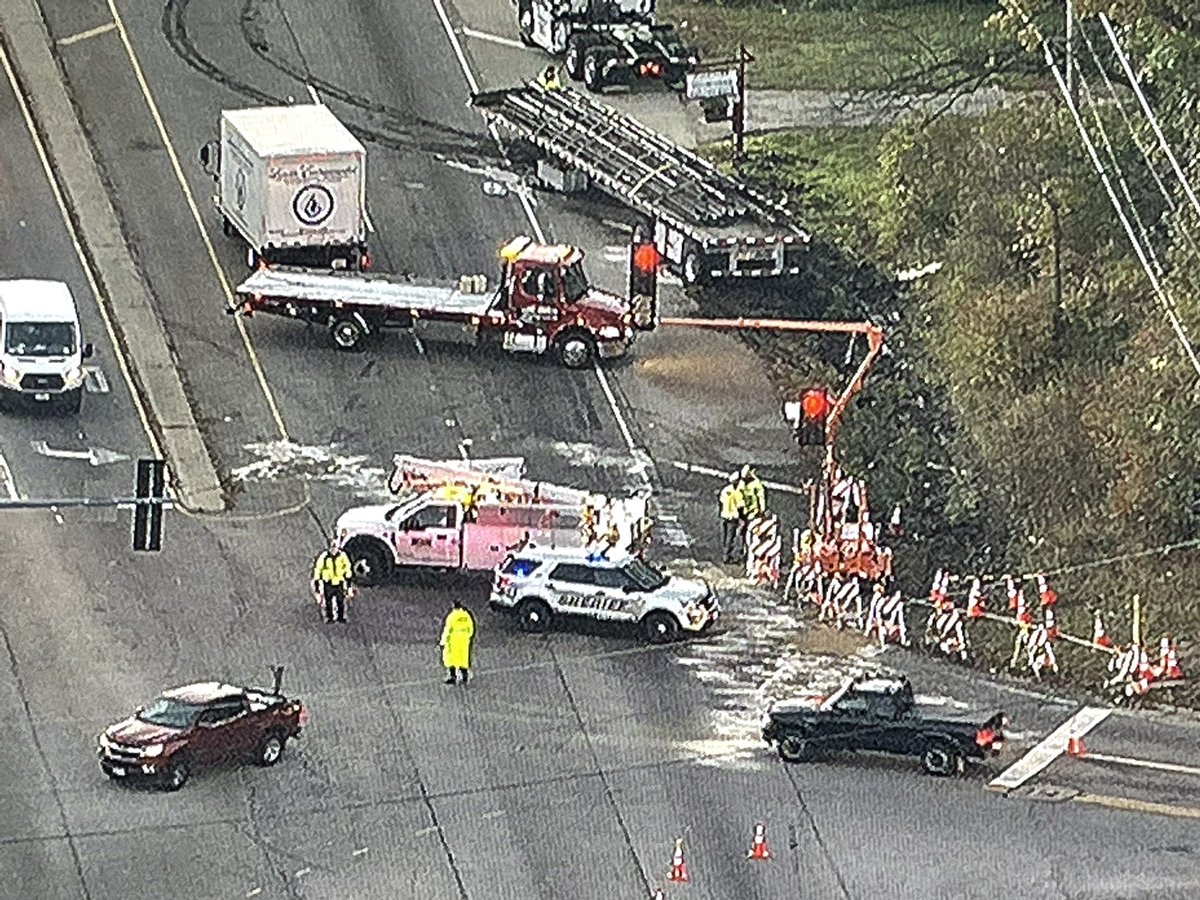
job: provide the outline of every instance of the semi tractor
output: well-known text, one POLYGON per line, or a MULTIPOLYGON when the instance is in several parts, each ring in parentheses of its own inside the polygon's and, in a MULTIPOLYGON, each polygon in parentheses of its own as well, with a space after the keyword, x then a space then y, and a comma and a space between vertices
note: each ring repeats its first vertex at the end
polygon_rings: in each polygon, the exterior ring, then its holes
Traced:
POLYGON ((563 59, 566 71, 572 79, 581 80, 590 91, 599 92, 610 86, 628 85, 636 79, 661 80, 674 89, 684 88, 687 75, 695 70, 699 62, 699 50, 684 43, 673 24, 659 24, 655 18, 655 0, 515 0, 519 32, 522 43, 563 59))
POLYGON ((219 139, 200 147, 200 162, 217 184, 213 199, 226 236, 239 235, 248 246, 247 260, 252 269, 261 262, 340 269, 369 268, 367 237, 369 222, 365 202, 366 154, 363 146, 326 106, 315 104, 230 110, 221 112, 219 139))

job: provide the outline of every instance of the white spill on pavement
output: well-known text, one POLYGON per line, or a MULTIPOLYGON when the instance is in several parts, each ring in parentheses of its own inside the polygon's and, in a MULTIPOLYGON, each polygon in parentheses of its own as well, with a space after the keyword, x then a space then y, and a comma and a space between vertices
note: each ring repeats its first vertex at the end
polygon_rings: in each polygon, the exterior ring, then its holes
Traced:
POLYGON ((876 645, 866 646, 849 656, 804 650, 800 638, 809 627, 796 604, 784 601, 778 592, 754 586, 710 564, 681 561, 668 567, 676 575, 705 579, 716 589, 722 604, 721 634, 708 641, 696 641, 682 646, 677 660, 711 690, 716 701, 707 738, 685 742, 678 748, 710 765, 746 768, 762 757, 766 747, 761 738, 762 716, 775 700, 816 704, 839 687, 846 677, 859 672, 885 672, 886 668, 871 660, 881 652, 876 645))
POLYGON ((988 789, 1007 793, 1017 788, 1044 770, 1066 751, 1068 742, 1071 737, 1081 738, 1106 719, 1112 713, 1112 708, 1084 707, 1063 723, 1032 749, 988 784, 988 789))
POLYGON ((393 497, 386 486, 390 469, 368 464, 370 456, 347 453, 344 448, 336 444, 321 446, 305 445, 284 441, 247 444, 244 448, 256 461, 232 469, 231 476, 235 482, 250 483, 292 479, 327 484, 350 491, 355 497, 385 501, 393 497))

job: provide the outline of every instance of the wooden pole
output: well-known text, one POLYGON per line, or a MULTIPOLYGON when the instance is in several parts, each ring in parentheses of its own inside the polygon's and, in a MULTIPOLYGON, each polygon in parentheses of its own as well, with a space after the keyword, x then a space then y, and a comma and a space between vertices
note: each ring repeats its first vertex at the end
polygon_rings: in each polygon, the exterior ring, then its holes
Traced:
POLYGON ((737 91, 733 113, 733 124, 735 143, 734 158, 739 161, 744 158, 746 114, 746 74, 747 52, 744 44, 739 44, 738 59, 738 80, 737 91))
POLYGON ((1138 594, 1134 594, 1132 598, 1132 624, 1131 633, 1132 643, 1136 646, 1141 646, 1140 607, 1140 598, 1138 594))

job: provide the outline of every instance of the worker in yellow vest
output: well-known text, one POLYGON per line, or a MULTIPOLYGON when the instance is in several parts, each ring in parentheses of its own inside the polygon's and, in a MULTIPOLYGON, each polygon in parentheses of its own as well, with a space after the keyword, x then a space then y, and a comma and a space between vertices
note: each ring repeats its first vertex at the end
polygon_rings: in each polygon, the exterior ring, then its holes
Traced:
POLYGON ((729 476, 728 482, 722 489, 719 496, 719 512, 722 528, 723 562, 728 563, 739 562, 743 547, 746 521, 745 516, 746 509, 745 498, 741 488, 739 475, 735 472, 729 476))
POLYGON ((341 547, 339 536, 333 535, 328 550, 321 553, 315 561, 312 578, 314 596, 318 605, 323 606, 324 622, 329 623, 346 623, 345 610, 348 595, 351 590, 352 568, 349 557, 341 547))

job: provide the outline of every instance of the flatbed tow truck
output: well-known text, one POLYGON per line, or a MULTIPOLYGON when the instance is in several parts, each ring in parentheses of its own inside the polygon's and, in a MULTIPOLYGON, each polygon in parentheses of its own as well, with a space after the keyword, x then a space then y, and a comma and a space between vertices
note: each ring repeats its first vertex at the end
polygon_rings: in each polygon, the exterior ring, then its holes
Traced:
POLYGON ((416 337, 475 345, 491 342, 512 353, 554 354, 565 367, 578 369, 592 365, 595 359, 625 356, 634 337, 627 300, 592 287, 582 265, 584 253, 574 246, 540 244, 521 236, 508 242, 498 251, 502 265, 499 285, 489 290, 485 276, 464 276, 456 286, 417 281, 401 275, 332 272, 292 267, 262 266, 236 288, 242 302, 229 311, 248 316, 258 313, 277 315, 326 327, 336 348, 348 351, 363 349, 368 339, 386 329, 411 329, 416 337))

